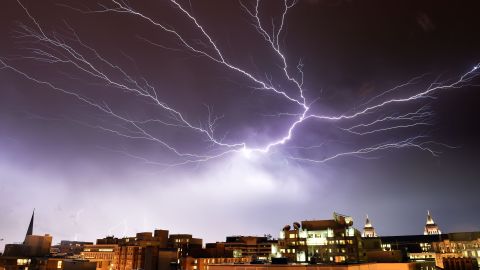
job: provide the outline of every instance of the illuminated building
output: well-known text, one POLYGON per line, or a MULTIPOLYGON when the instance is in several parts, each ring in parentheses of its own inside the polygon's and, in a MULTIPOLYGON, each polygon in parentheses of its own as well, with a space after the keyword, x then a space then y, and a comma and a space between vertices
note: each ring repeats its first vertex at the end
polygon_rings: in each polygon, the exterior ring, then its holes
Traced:
POLYGON ((293 229, 287 224, 280 233, 278 247, 273 247, 272 252, 277 257, 286 257, 289 262, 302 263, 306 262, 315 263, 356 263, 364 260, 365 255, 362 246, 361 235, 359 231, 352 227, 354 220, 350 217, 334 213, 334 219, 330 220, 320 220, 302 221, 301 224, 296 221, 293 225, 293 229))
MULTIPOLYGON (((476 260, 478 265, 480 262, 480 232, 461 232, 457 233, 449 233, 440 241, 432 243, 432 248, 436 254, 436 258, 437 266, 443 267, 443 261, 448 258, 468 258, 476 260)), ((458 263, 454 261, 447 261, 450 263, 458 263)))
POLYGON ((369 218, 367 214, 366 219, 366 220, 364 228, 362 235, 362 237, 377 237, 376 231, 375 230, 371 223, 369 218))
POLYGON ((427 219, 426 224, 424 230, 424 235, 440 235, 441 233, 441 232, 438 226, 433 220, 432 215, 431 217, 430 211, 427 211, 427 219))
POLYGON ((95 245, 85 245, 83 250, 81 253, 81 257, 92 262, 97 262, 96 270, 113 270, 114 265, 115 255, 118 250, 118 244, 99 244, 95 245))
MULTIPOLYGON (((402 261, 410 261, 422 264, 424 269, 432 269, 436 266, 443 268, 443 261, 447 258, 468 258, 480 261, 480 232, 457 232, 459 233, 420 235, 394 236, 385 236, 379 237, 383 251, 401 251, 403 257, 402 261)), ((460 260, 454 261, 453 262, 461 263, 460 260)), ((370 254, 367 248, 367 255, 370 254)), ((468 263, 467 259, 464 263, 468 263)))

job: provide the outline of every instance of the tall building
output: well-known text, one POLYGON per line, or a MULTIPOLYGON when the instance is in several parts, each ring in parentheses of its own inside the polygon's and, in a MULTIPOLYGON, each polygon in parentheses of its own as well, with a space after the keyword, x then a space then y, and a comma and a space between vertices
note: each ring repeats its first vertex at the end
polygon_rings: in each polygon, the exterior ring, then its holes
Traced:
POLYGON ((426 224, 424 230, 424 235, 438 235, 442 234, 438 226, 433 220, 432 215, 431 217, 430 211, 427 211, 427 219, 426 224))
POLYGON ((278 247, 272 249, 272 253, 277 257, 285 257, 289 262, 298 263, 355 263, 365 260, 365 255, 363 249, 360 232, 353 227, 353 218, 335 213, 332 220, 312 220, 293 223, 293 229, 287 224, 280 233, 278 247))
POLYGON ((377 237, 376 231, 375 230, 371 223, 369 218, 367 214, 366 216, 366 220, 364 228, 362 235, 362 237, 377 237))

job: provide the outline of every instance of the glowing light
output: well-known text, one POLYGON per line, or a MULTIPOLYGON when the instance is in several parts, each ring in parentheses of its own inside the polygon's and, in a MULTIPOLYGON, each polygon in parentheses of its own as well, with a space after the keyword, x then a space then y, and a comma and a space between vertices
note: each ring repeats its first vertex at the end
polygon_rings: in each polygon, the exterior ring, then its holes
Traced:
POLYGON ((242 147, 241 153, 242 153, 244 157, 248 158, 248 159, 252 157, 252 154, 253 150, 245 147, 243 149, 242 147))

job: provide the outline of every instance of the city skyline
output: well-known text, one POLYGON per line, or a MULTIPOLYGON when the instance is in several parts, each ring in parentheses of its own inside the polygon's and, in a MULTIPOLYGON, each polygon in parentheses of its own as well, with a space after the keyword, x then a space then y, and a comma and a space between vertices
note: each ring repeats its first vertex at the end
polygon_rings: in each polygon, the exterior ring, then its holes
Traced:
POLYGON ((428 209, 443 232, 480 230, 480 217, 475 215, 480 175, 480 132, 478 125, 480 42, 474 35, 480 25, 474 12, 478 6, 476 2, 452 3, 448 1, 400 2, 386 4, 381 1, 316 1, 282 2, 228 1, 214 4, 190 1, 175 1, 126 3, 115 1, 50 1, 41 2, 8 0, 0 16, 0 87, 0 230, 1 245, 22 238, 24 220, 35 207, 38 214, 37 232, 53 234, 57 240, 91 240, 107 235, 128 235, 157 228, 167 228, 176 233, 187 232, 214 243, 233 233, 247 235, 276 234, 285 221, 326 218, 334 211, 354 216, 354 227, 361 229, 367 213, 378 235, 422 234, 428 209))
MULTIPOLYGON (((120 239, 125 238, 130 238, 139 233, 150 233, 151 231, 162 230, 170 231, 170 228, 159 228, 155 227, 148 230, 132 232, 134 233, 132 235, 124 234, 126 235, 100 234, 94 239, 60 239, 52 243, 59 243, 63 241, 79 241, 77 242, 87 241, 84 243, 94 243, 96 240, 105 238, 116 238, 120 239)), ((376 234, 376 226, 372 225, 370 217, 366 215, 366 221, 361 225, 352 223, 354 228, 362 232, 362 238, 376 237, 388 236, 390 235, 380 235, 376 234), (365 232, 374 232, 371 234, 365 234, 365 232)), ((217 239, 210 243, 222 242, 223 239, 231 237, 264 237, 273 240, 278 240, 282 236, 282 232, 287 226, 291 227, 289 223, 282 228, 276 231, 278 235, 270 234, 273 232, 267 232, 262 235, 246 234, 234 234, 226 235, 221 239, 217 239)), ((424 220, 426 220, 424 227, 424 235, 441 234, 440 227, 434 220, 429 210, 424 220), (427 227, 429 226, 435 228, 434 233, 427 232, 427 227)), ((30 218, 26 232, 26 235, 47 235, 55 239, 55 236, 45 232, 40 232, 34 231, 36 218, 34 209, 30 218)), ((291 221, 293 228, 300 222, 305 222, 318 221, 318 219, 305 219, 303 220, 291 221)), ((332 220, 335 220, 339 217, 352 218, 339 213, 333 212, 332 220)), ((192 235, 190 232, 176 232, 172 235, 192 235)), ((20 241, 14 241, 14 243, 20 243, 20 241)), ((204 242, 204 244, 208 244, 210 242, 204 242)), ((417 233, 416 235, 421 235, 421 233, 417 233)), ((196 235, 197 237, 201 237, 201 235, 196 235)), ((1 241, 5 241, 5 239, 1 239, 1 241)), ((198 238, 202 240, 204 238, 198 238)), ((447 234, 452 232, 447 232, 447 234)))

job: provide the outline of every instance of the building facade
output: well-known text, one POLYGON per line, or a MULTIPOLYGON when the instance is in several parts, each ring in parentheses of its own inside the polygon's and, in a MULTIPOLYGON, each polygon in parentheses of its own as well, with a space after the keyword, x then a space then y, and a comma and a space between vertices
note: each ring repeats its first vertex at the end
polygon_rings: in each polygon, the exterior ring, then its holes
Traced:
POLYGON ((298 222, 293 223, 293 228, 288 225, 284 227, 280 234, 278 245, 272 250, 276 257, 285 257, 289 262, 300 263, 328 263, 332 264, 339 263, 357 263, 365 260, 365 256, 362 244, 360 232, 353 227, 353 218, 335 213, 333 220, 314 220, 298 222))
POLYGON ((209 254, 213 257, 216 257, 215 254, 222 254, 221 257, 244 258, 249 258, 253 261, 257 260, 260 261, 269 261, 271 257, 272 253, 272 246, 276 245, 279 242, 277 240, 273 240, 266 236, 227 236, 225 242, 210 243, 206 245, 208 250, 216 249, 215 253, 209 254))
POLYGON ((119 248, 118 244, 99 244, 95 245, 85 245, 83 250, 81 253, 81 258, 93 262, 97 263, 96 270, 113 270, 115 262, 115 254, 117 254, 119 248))

